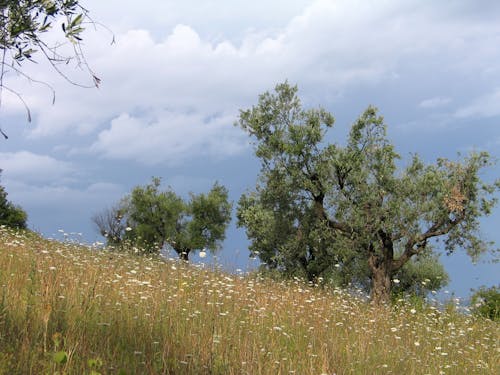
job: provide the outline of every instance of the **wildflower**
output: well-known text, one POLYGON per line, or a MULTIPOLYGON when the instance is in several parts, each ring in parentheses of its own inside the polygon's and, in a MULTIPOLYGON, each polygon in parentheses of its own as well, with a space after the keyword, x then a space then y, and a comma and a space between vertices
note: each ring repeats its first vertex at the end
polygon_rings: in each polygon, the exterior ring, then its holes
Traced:
POLYGON ((125 229, 127 232, 132 231, 132 228, 130 227, 128 227, 125 229))
POLYGON ((410 310, 411 314, 415 314, 417 312, 416 309, 413 308, 410 310))
POLYGON ((400 282, 400 280, 398 279, 393 279, 393 283, 395 284, 399 284, 400 282))
POLYGON ((199 254, 200 259, 201 258, 205 258, 207 254, 205 249, 202 249, 199 254))
POLYGON ((417 340, 416 342, 415 340, 414 345, 418 347, 419 345, 420 347, 420 344, 417 340))

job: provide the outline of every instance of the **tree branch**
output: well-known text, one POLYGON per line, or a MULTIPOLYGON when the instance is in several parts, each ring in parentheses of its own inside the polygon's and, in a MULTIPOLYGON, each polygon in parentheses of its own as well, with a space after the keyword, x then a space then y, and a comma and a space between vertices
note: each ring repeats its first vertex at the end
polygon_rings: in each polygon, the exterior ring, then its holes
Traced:
POLYGON ((438 237, 448 233, 465 218, 465 213, 461 211, 460 215, 453 219, 442 220, 435 223, 425 232, 409 239, 405 246, 405 250, 401 256, 394 262, 392 267, 394 271, 399 269, 410 260, 411 257, 424 251, 426 248, 428 240, 434 237, 438 237))
POLYGON ((323 219, 329 228, 350 234, 354 232, 354 228, 349 225, 345 223, 338 222, 329 218, 327 213, 324 207, 324 195, 322 192, 318 195, 314 196, 314 202, 316 215, 320 218, 323 219))

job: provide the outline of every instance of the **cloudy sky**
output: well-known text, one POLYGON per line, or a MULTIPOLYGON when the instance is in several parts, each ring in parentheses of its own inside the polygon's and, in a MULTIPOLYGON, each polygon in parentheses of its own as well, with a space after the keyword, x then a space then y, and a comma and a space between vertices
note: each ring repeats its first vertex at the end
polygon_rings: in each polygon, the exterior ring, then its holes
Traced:
MULTIPOLYGON (((254 187, 259 167, 244 132, 233 126, 239 111, 256 103, 259 94, 286 80, 298 84, 304 106, 322 106, 333 112, 337 121, 330 137, 342 143, 350 125, 369 103, 378 107, 388 123, 390 136, 402 156, 417 152, 430 162, 441 156, 454 158, 457 153, 483 149, 500 158, 500 1, 465 1, 378 0, 255 1, 225 0, 143 0, 139 3, 114 0, 81 0, 95 19, 113 31, 114 37, 105 28, 89 29, 85 35, 85 54, 93 70, 103 80, 100 89, 84 89, 70 85, 42 63, 25 66, 33 78, 50 83, 57 93, 54 106, 50 89, 13 76, 7 82, 19 92, 30 107, 33 121, 28 124, 22 103, 5 93, 0 110, 1 127, 10 137, 0 145, 1 182, 7 189, 10 198, 28 211, 30 227, 48 236, 57 236, 59 228, 69 232, 81 232, 88 243, 100 239, 90 221, 91 215, 116 201, 135 186, 149 182, 150 176, 159 176, 179 193, 206 191, 216 179, 228 187, 235 202, 245 190, 254 187)), ((449 289, 465 297, 472 286, 499 284, 498 266, 484 261, 473 267, 464 255, 443 258, 452 279, 449 289)), ((249 261, 245 233, 231 226, 221 257, 226 263, 244 267, 249 261)), ((482 222, 484 235, 500 244, 500 210, 482 222)), ((72 68, 67 73, 77 82, 88 83, 87 76, 72 68)), ((490 181, 499 176, 498 166, 482 176, 490 181)))

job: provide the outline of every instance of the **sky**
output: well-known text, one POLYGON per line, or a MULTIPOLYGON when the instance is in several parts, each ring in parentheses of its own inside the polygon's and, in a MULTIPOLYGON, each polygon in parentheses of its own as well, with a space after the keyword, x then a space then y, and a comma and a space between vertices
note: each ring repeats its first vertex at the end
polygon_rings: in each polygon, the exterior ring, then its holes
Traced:
MULTIPOLYGON (((246 109, 257 103, 258 95, 285 81, 298 85, 304 107, 323 107, 333 113, 337 121, 329 136, 332 141, 342 143, 352 123, 369 104, 377 106, 387 122, 389 136, 405 161, 415 152, 431 163, 439 157, 456 158, 458 153, 483 150, 500 158, 500 4, 496 1, 364 0, 275 0, 271 1, 209 0, 143 0, 139 2, 111 0, 81 0, 95 21, 106 27, 88 27, 84 35, 85 58, 102 82, 99 89, 87 89, 71 85, 41 61, 23 67, 36 80, 50 83, 56 94, 54 105, 50 88, 12 75, 5 82, 23 96, 33 119, 28 123, 25 108, 16 97, 4 92, 0 109, 1 128, 10 138, 0 143, 1 184, 6 187, 10 200, 22 206, 29 214, 29 227, 49 237, 60 238, 60 231, 79 233, 85 242, 103 241, 91 222, 91 216, 118 201, 135 186, 147 184, 152 176, 161 177, 164 184, 182 195, 207 191, 216 180, 226 186, 235 205, 242 193, 254 188, 260 167, 246 134, 234 125, 240 109, 246 109)), ((486 257, 474 265, 459 250, 452 257, 441 257, 452 280, 447 289, 460 297, 468 297, 471 288, 500 284, 499 266, 486 257)), ((232 223, 218 258, 229 268, 244 268, 249 265, 246 234, 232 223)), ((500 246, 500 208, 482 222, 483 236, 500 246)), ((70 63, 65 73, 78 83, 89 84, 89 77, 70 63)), ((481 175, 488 182, 500 177, 498 165, 481 175)))

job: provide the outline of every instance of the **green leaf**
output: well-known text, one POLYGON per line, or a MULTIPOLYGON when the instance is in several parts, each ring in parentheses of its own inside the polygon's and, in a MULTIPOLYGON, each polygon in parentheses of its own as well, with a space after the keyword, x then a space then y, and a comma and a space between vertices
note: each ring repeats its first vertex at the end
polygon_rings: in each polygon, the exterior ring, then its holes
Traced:
POLYGON ((68 354, 64 351, 60 351, 53 354, 53 358, 54 362, 60 364, 64 364, 67 362, 68 358, 68 354))
POLYGON ((80 14, 71 22, 70 27, 71 28, 72 28, 78 25, 82 22, 83 18, 83 14, 80 14))

